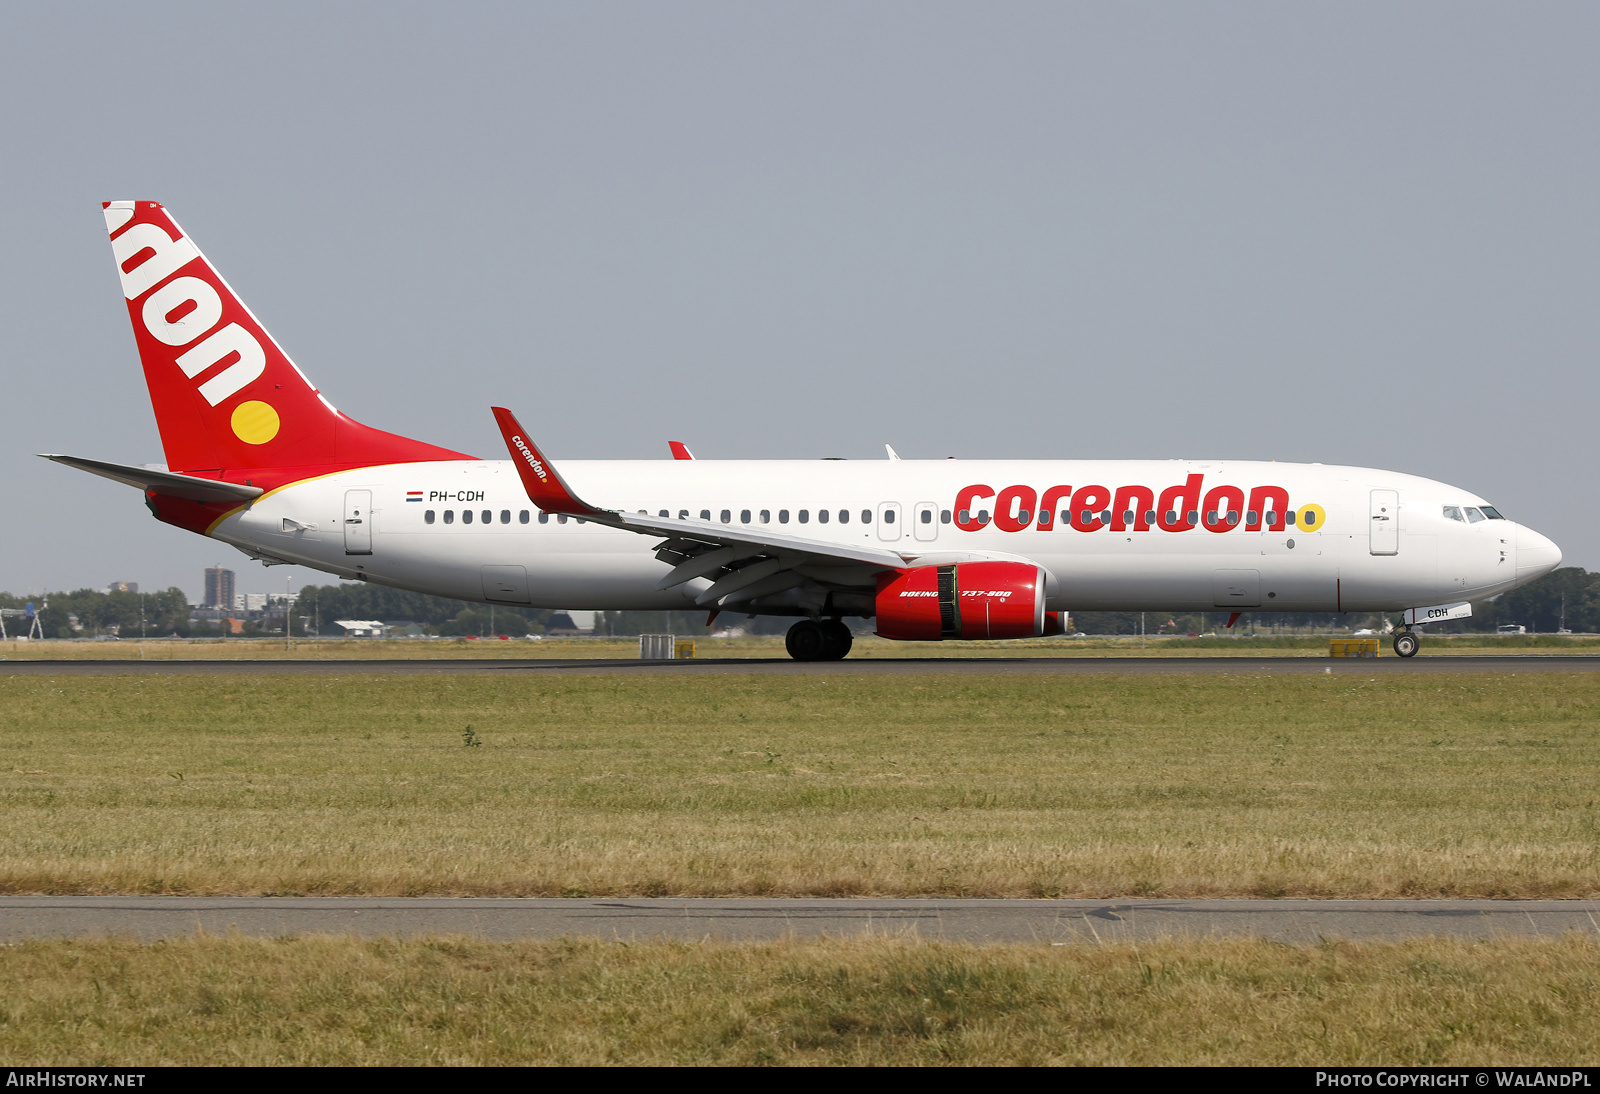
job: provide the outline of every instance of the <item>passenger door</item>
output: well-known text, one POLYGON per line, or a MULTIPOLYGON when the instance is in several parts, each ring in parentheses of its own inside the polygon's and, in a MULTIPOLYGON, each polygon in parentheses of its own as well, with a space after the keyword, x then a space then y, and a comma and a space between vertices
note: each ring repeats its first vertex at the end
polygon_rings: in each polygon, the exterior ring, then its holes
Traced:
POLYGON ((1371 555, 1396 555, 1398 551, 1398 515, 1399 509, 1398 492, 1393 490, 1372 490, 1370 496, 1370 530, 1369 547, 1371 555))
POLYGON ((936 540, 938 535, 938 508, 936 504, 931 502, 922 502, 915 506, 913 522, 913 532, 916 539, 920 541, 928 542, 936 540))
POLYGON ((345 507, 343 524, 346 555, 370 555, 372 551, 371 490, 346 490, 345 495, 345 507))

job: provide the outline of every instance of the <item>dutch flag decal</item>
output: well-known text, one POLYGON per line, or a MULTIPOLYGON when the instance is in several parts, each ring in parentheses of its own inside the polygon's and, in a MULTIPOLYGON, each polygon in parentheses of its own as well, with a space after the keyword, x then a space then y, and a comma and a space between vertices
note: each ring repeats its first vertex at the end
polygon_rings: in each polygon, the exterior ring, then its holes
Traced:
POLYGON ((422 491, 408 491, 406 497, 406 502, 422 502, 424 499, 422 491))

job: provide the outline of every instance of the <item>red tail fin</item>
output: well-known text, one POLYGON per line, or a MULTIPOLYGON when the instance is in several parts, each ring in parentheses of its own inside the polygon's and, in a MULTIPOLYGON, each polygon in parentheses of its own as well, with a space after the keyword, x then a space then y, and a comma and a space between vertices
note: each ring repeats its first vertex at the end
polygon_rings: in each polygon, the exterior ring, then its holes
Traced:
POLYGON ((169 468, 184 472, 306 467, 323 470, 391 463, 475 458, 364 426, 337 411, 297 368, 160 204, 146 201, 104 203, 106 221, 169 468))

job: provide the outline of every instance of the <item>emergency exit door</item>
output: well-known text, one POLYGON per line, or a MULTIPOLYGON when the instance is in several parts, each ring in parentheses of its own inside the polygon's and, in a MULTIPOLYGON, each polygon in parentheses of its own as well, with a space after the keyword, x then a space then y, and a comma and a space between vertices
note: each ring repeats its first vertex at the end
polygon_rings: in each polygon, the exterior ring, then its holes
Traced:
POLYGON ((1370 497, 1370 553, 1374 555, 1396 555, 1398 551, 1398 492, 1393 490, 1372 490, 1370 497))
POLYGON ((371 542, 372 527, 370 510, 372 492, 368 490, 346 490, 345 495, 345 507, 343 524, 346 555, 368 555, 372 553, 371 542))

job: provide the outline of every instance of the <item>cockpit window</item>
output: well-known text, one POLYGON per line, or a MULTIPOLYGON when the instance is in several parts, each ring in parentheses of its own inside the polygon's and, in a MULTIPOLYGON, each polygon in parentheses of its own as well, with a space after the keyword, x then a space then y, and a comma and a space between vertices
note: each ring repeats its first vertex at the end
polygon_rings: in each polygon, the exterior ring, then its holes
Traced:
POLYGON ((1443 506, 1443 516, 1448 519, 1465 522, 1465 519, 1460 508, 1453 506, 1443 506))
POLYGON ((1480 508, 1486 518, 1496 520, 1505 519, 1495 508, 1485 505, 1480 508))
POLYGON ((1466 507, 1465 512, 1470 522, 1475 523, 1480 522, 1486 519, 1483 513, 1479 509, 1471 507, 1466 507))

